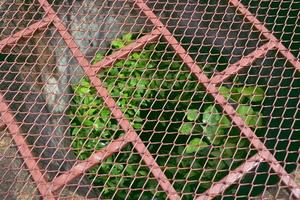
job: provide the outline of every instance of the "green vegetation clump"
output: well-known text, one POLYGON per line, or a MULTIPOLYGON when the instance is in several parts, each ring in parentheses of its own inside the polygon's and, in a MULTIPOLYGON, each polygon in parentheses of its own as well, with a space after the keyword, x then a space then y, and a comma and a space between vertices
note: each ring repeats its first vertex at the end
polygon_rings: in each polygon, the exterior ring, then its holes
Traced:
MULTIPOLYGON (((128 119, 160 166, 166 169, 165 174, 170 179, 175 179, 173 186, 180 193, 184 193, 182 199, 192 199, 195 192, 200 193, 209 188, 212 182, 219 180, 254 152, 250 151, 250 145, 247 139, 241 138, 239 131, 233 126, 230 120, 214 102, 188 70, 170 50, 166 51, 166 46, 161 45, 148 45, 142 52, 134 52, 125 59, 117 61, 113 66, 100 72, 99 77, 122 111, 126 119, 128 119)), ((79 159, 85 160, 95 151, 103 148, 113 140, 121 137, 124 133, 99 95, 87 78, 83 78, 78 85, 73 87, 74 92, 73 105, 69 108, 72 124, 72 134, 73 140, 72 145, 79 159)), ((156 191, 161 190, 138 154, 133 149, 133 145, 128 145, 119 153, 108 158, 100 165, 90 170, 90 177, 101 192, 103 198, 114 199, 136 199, 141 195, 146 199, 165 199, 165 193, 156 191)), ((262 118, 260 113, 250 105, 262 103, 264 92, 263 88, 247 87, 233 87, 221 86, 218 91, 230 102, 237 105, 236 110, 238 114, 251 129, 262 125, 262 118)), ((112 50, 109 54, 129 44, 133 39, 132 34, 128 34, 112 42, 112 50)), ((97 54, 94 63, 98 62, 103 58, 102 54, 97 54)))

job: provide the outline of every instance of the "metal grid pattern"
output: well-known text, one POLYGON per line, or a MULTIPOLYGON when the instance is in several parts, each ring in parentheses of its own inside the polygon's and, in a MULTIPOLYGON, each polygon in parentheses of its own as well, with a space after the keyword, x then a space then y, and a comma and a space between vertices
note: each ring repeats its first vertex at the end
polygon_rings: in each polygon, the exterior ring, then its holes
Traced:
MULTIPOLYGON (((62 15, 64 9, 74 13, 82 20, 94 20, 96 15, 104 20, 110 13, 94 15, 92 8, 102 7, 92 0, 89 4, 73 1, 69 7, 60 6, 54 1, 50 3, 45 0, 31 2, 14 0, 16 1, 0 1, 0 6, 9 9, 1 11, 0 22, 0 53, 16 56, 15 60, 11 62, 19 71, 23 70, 32 76, 26 80, 32 85, 36 84, 40 95, 45 91, 38 80, 38 73, 56 73, 45 69, 50 67, 55 53, 70 54, 72 61, 67 61, 67 67, 72 69, 70 76, 78 79, 77 74, 87 78, 99 97, 103 99, 103 107, 110 110, 109 120, 115 120, 121 135, 112 139, 102 148, 93 152, 87 159, 79 161, 77 156, 68 170, 55 172, 50 179, 51 168, 41 168, 42 156, 36 156, 33 151, 35 144, 28 145, 28 138, 22 129, 24 121, 20 123, 10 108, 10 101, 5 100, 6 92, 12 89, 8 86, 6 90, 1 90, 0 101, 1 114, 2 142, 6 137, 10 146, 5 146, 1 152, 1 160, 8 158, 8 149, 16 148, 12 160, 19 159, 18 152, 23 160, 17 170, 17 174, 28 171, 33 181, 27 179, 23 184, 31 184, 38 189, 39 193, 35 192, 33 196, 49 199, 61 199, 69 197, 61 190, 73 186, 78 191, 85 184, 77 180, 85 174, 91 174, 91 169, 108 162, 107 158, 112 158, 112 164, 119 164, 126 167, 130 161, 117 161, 118 155, 125 154, 129 157, 138 156, 137 168, 147 168, 146 180, 153 180, 152 184, 158 184, 153 190, 155 194, 162 193, 162 197, 152 197, 156 199, 164 198, 171 199, 187 199, 250 198, 249 193, 245 196, 237 191, 247 187, 250 191, 262 186, 260 197, 268 199, 264 194, 274 187, 273 198, 279 198, 280 190, 287 190, 287 198, 300 199, 300 187, 296 180, 298 157, 292 162, 286 158, 279 160, 281 154, 298 154, 299 117, 299 95, 299 79, 300 63, 297 57, 297 51, 287 48, 286 41, 274 31, 267 27, 271 26, 261 14, 260 9, 264 10, 263 1, 259 3, 255 1, 241 2, 237 0, 198 2, 194 1, 182 3, 184 7, 202 7, 212 18, 206 19, 216 31, 217 36, 225 27, 214 27, 213 22, 229 20, 217 15, 219 9, 212 7, 216 4, 236 20, 242 20, 241 24, 252 34, 256 34, 258 40, 239 56, 238 45, 232 45, 232 53, 221 48, 221 54, 229 59, 229 65, 222 70, 213 69, 211 74, 207 75, 202 64, 217 65, 218 63, 207 60, 201 62, 196 59, 202 53, 190 51, 191 43, 185 43, 172 28, 172 20, 181 21, 175 17, 165 19, 161 13, 166 12, 176 12, 176 6, 180 6, 181 2, 149 1, 137 0, 128 5, 122 1, 114 1, 110 7, 119 11, 116 15, 119 19, 121 28, 137 34, 142 30, 150 30, 138 36, 136 40, 98 61, 93 63, 94 57, 86 53, 93 48, 97 51, 110 50, 111 47, 101 46, 86 45, 79 45, 78 41, 97 42, 93 35, 78 36, 80 32, 85 32, 84 27, 76 27, 74 18, 72 23, 67 23, 66 15, 62 15), (198 95, 209 96, 211 104, 219 106, 230 121, 231 128, 239 131, 238 137, 249 141, 248 150, 249 154, 244 157, 238 167, 230 168, 221 179, 204 180, 199 177, 195 180, 183 179, 170 175, 169 170, 179 171, 182 166, 171 166, 167 164, 172 158, 183 159, 189 156, 176 154, 169 148, 169 154, 162 150, 165 145, 176 147, 180 134, 168 129, 162 132, 156 131, 157 121, 163 120, 158 115, 156 120, 145 117, 141 130, 133 127, 136 114, 132 119, 126 115, 120 106, 120 99, 107 86, 108 74, 98 76, 101 72, 116 68, 120 71, 127 66, 115 66, 117 61, 128 58, 132 53, 142 51, 150 44, 157 46, 164 43, 165 47, 161 51, 162 57, 170 52, 177 57, 167 58, 169 63, 183 63, 177 72, 167 67, 166 72, 151 68, 149 73, 179 73, 186 74, 186 84, 196 84, 187 108, 204 103, 204 100, 195 100, 194 96, 198 95), (239 106, 229 100, 226 95, 219 92, 219 86, 230 87, 265 86, 264 106, 258 107, 264 117, 263 136, 256 133, 259 125, 250 127, 237 111, 239 106), (180 190, 178 185, 195 181, 195 191, 180 190), (199 190, 200 184, 209 182, 208 190, 199 190), (266 181, 262 183, 254 182, 261 175, 266 181), (55 46, 52 42, 53 38, 62 40, 55 46), (26 57, 23 63, 17 60, 20 55, 26 57), (146 123, 152 124, 152 131, 146 128, 146 123), (267 183, 272 176, 276 181, 272 184, 267 183), (285 89, 287 94, 282 95, 277 91, 285 89), (84 7, 90 7, 89 13, 82 11, 84 7), (76 74, 77 66, 81 67, 82 71, 76 74), (278 127, 271 124, 278 119, 278 127), (235 77, 243 81, 239 83, 235 82, 235 77), (290 174, 292 164, 295 175, 290 174), (248 176, 253 182, 244 181, 248 176), (133 13, 131 19, 125 13, 133 13), (133 29, 134 25, 139 25, 139 29, 133 29), (169 134, 173 143, 167 140, 169 134), (148 142, 143 138, 147 133, 148 142), (230 14, 229 7, 235 11, 230 14), (288 110, 292 110, 292 114, 287 114, 288 110), (161 160, 166 160, 163 166, 161 160), (32 65, 29 69, 25 65, 32 65), (264 166, 266 171, 260 169, 264 166), (155 141, 155 137, 161 138, 155 141)), ((171 112, 175 113, 186 112, 178 108, 183 99, 166 96, 164 102, 175 101, 173 110, 162 104, 161 108, 137 106, 139 110, 145 109, 149 112, 171 112)), ((146 186, 137 187, 129 185, 125 187, 117 186, 111 199, 118 198, 117 191, 126 190, 130 191, 139 190, 141 194, 138 198, 142 199, 147 190, 146 186)), ((98 24, 103 34, 113 32, 117 35, 123 34, 118 30, 114 30, 109 25, 119 22, 109 22, 112 24, 98 24)), ((205 36, 208 42, 201 41, 202 45, 220 45, 216 40, 209 39, 210 35, 209 30, 205 36)), ((145 96, 137 100, 129 96, 129 101, 139 101, 146 99, 154 104, 161 99, 145 96)), ((196 170, 192 166, 202 156, 190 155, 190 171, 196 170)), ((161 83, 169 81, 176 83, 180 81, 176 76, 168 80, 167 75, 161 83)), ((241 39, 244 27, 241 28, 232 40, 241 39)), ((103 187, 88 183, 89 192, 103 187)), ((8 199, 12 189, 8 189, 2 195, 8 199)), ((59 121, 55 127, 72 126, 59 121)), ((139 178, 138 172, 129 176, 134 181, 139 178)), ((1 63, 1 68, 9 62, 7 56, 1 63)), ((183 123, 183 119, 178 122, 167 119, 166 123, 183 123)), ((5 184, 5 177, 4 173, 0 179, 1 184, 5 184)), ((150 62, 164 62, 151 57, 150 62)), ((183 22, 192 27, 192 20, 183 22)), ((294 29, 293 38, 300 34, 294 29)), ((203 164, 202 171, 210 170, 203 164)), ((210 145, 211 149, 224 147, 210 145)), ((209 49, 207 56, 215 54, 209 49)), ((181 93, 189 92, 185 86, 181 93)), ((78 198, 91 198, 89 194, 78 198)), ((231 45, 229 36, 228 42, 221 45, 231 45)), ((164 89, 162 85, 158 90, 162 93, 164 89)), ((219 155, 216 159, 227 160, 219 155)), ((116 84, 121 79, 116 75, 116 84)), ((124 199, 133 199, 128 194, 124 199)), ((102 191, 99 198, 105 198, 102 191)), ((55 55, 57 60, 64 58, 55 55)), ((15 193, 19 193, 26 190, 21 189, 15 193)), ((70 194, 74 199, 75 191, 70 194)), ((252 37, 246 34, 246 40, 252 37)), ((235 146, 238 152, 239 142, 235 146)), ((16 177, 12 181, 19 183, 16 177)), ((110 41, 115 38, 105 37, 110 41)), ((62 95, 69 95, 64 90, 62 95)), ((115 177, 112 172, 108 177, 115 177)), ((292 12, 294 8, 286 8, 292 12)), ((68 115, 61 110, 63 116, 68 115)), ((175 26, 180 26, 179 21, 175 26)), ((6 72, 11 72, 11 67, 6 72)), ((67 134, 64 138, 70 138, 67 134)), ((202 109, 200 115, 204 114, 202 109)), ((51 137, 56 137, 54 133, 51 137)))

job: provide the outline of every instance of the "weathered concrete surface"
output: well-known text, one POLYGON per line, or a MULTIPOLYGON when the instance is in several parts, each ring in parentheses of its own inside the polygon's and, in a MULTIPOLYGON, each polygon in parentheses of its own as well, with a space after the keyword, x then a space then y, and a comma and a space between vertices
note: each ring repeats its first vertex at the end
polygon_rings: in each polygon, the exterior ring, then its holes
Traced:
MULTIPOLYGON (((261 199, 270 200, 294 200, 290 193, 286 188, 287 187, 277 185, 275 186, 268 188, 264 194, 256 198, 253 199, 255 200, 261 199)), ((299 168, 293 172, 295 173, 291 174, 293 175, 294 179, 299 186, 300 184, 300 170, 299 168)))
MULTIPOLYGON (((31 177, 29 172, 14 143, 10 136, 4 131, 1 131, 0 134, 0 199, 11 200, 35 200, 42 199, 35 184, 31 177)), ((80 196, 66 189, 56 195, 59 199, 63 199, 67 200, 71 199, 78 200, 82 200, 86 198, 80 196)), ((0 121, 0 130, 3 129, 0 121)))
POLYGON ((10 200, 17 199, 21 200, 38 199, 40 198, 36 187, 21 157, 18 152, 16 147, 11 139, 6 132, 0 132, 0 193, 1 199, 6 199, 10 200))

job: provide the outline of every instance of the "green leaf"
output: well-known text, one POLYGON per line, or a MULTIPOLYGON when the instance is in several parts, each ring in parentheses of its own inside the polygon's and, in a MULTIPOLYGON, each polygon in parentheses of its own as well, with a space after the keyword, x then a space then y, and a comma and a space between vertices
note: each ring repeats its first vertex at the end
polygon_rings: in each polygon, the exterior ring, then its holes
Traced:
POLYGON ((245 87, 241 88, 237 88, 237 90, 241 93, 242 93, 243 96, 247 97, 250 101, 255 102, 261 102, 263 100, 264 96, 264 90, 260 87, 245 87))
POLYGON ((237 92, 236 88, 232 87, 234 88, 228 88, 224 86, 220 86, 222 87, 219 87, 219 91, 226 99, 230 99, 234 101, 238 101, 240 99, 240 95, 238 91, 237 92))
POLYGON ((206 125, 207 126, 202 126, 205 136, 213 143, 214 141, 214 143, 218 142, 213 140, 216 136, 217 135, 223 135, 225 132, 225 130, 223 129, 231 127, 231 123, 230 122, 225 115, 221 115, 213 104, 205 109, 203 116, 203 120, 202 120, 206 125))
POLYGON ((200 188, 203 188, 204 191, 211 187, 211 183, 205 182, 204 182, 200 184, 200 188))
POLYGON ((143 170, 139 170, 138 173, 143 176, 147 176, 148 174, 148 172, 143 170))
POLYGON ((229 138, 225 143, 225 147, 228 148, 232 148, 230 149, 235 148, 237 147, 237 142, 229 138))
POLYGON ((134 123, 133 125, 133 129, 134 128, 138 130, 140 130, 142 128, 142 124, 138 123, 134 123))
POLYGON ((260 113, 257 113, 257 117, 256 124, 258 126, 262 126, 263 124, 263 119, 260 113))
POLYGON ((111 45, 115 48, 117 48, 117 49, 121 48, 125 46, 123 41, 119 39, 112 41, 111 45))
POLYGON ((87 87, 89 87, 87 88, 91 87, 89 80, 85 78, 84 78, 82 79, 81 80, 79 86, 80 88, 80 86, 87 87))
POLYGON ((78 87, 76 93, 80 95, 84 95, 90 93, 90 88, 82 87, 78 87))
POLYGON ((237 109, 237 112, 240 116, 245 122, 245 124, 251 127, 258 125, 258 126, 262 124, 262 120, 259 114, 253 110, 250 106, 244 105, 239 105, 237 109))
POLYGON ((106 108, 103 108, 100 113, 100 115, 103 119, 107 119, 110 115, 110 110, 106 108))
POLYGON ((105 128, 105 124, 101 121, 99 120, 101 119, 96 119, 96 121, 94 123, 95 130, 96 128, 97 130, 105 128))
POLYGON ((222 86, 220 88, 219 86, 219 91, 226 99, 230 98, 230 92, 231 92, 229 88, 222 86))
POLYGON ((231 127, 231 123, 229 119, 224 115, 220 115, 222 114, 217 110, 215 106, 212 105, 212 106, 207 107, 204 112, 202 122, 208 124, 210 126, 214 125, 215 126, 219 126, 219 125, 223 128, 229 128, 231 127))
POLYGON ((250 147, 249 146, 249 141, 246 139, 242 139, 238 141, 238 148, 250 147))
POLYGON ((76 127, 72 130, 72 136, 76 136, 80 131, 80 128, 76 127))
POLYGON ((260 87, 256 87, 255 91, 254 89, 254 94, 250 99, 250 101, 255 102, 261 102, 264 98, 264 90, 260 87))
MULTIPOLYGON (((211 170, 207 170, 209 171, 203 171, 203 172, 202 176, 204 180, 212 180, 215 175, 215 172, 211 170)), ((216 161, 215 167, 217 165, 219 161, 217 163, 216 161)))
POLYGON ((93 63, 94 64, 95 64, 100 61, 104 58, 103 54, 99 53, 96 53, 93 63))
POLYGON ((240 116, 245 122, 248 125, 252 124, 253 116, 252 116, 254 113, 253 109, 249 106, 245 105, 239 105, 237 109, 237 112, 240 116))
POLYGON ((140 53, 133 53, 132 56, 132 58, 136 60, 140 59, 141 55, 140 53))
POLYGON ((131 165, 127 165, 126 170, 125 168, 125 172, 128 174, 125 174, 125 175, 129 174, 127 175, 134 175, 135 174, 137 169, 136 168, 135 166, 131 165))
POLYGON ((190 109, 188 110, 187 111, 187 120, 192 121, 193 121, 197 120, 200 114, 198 110, 196 109, 190 109))
MULTIPOLYGON (((185 174, 185 178, 189 178, 190 179, 194 177, 197 178, 201 176, 201 172, 198 170, 196 171, 194 170, 189 173, 185 174)), ((174 175, 176 173, 175 171, 174 175)))
POLYGON ((214 105, 210 105, 212 106, 207 107, 204 112, 202 122, 211 125, 216 125, 218 124, 220 119, 221 119, 221 115, 220 114, 214 105))
POLYGON ((124 166, 120 164, 114 164, 111 172, 112 175, 117 175, 121 174, 124 168, 124 166))
POLYGON ((86 119, 83 121, 83 125, 88 126, 93 126, 94 124, 94 122, 93 121, 89 119, 86 119))
POLYGON ((222 153, 219 148, 213 148, 213 149, 210 154, 211 156, 215 157, 220 158, 222 153))
POLYGON ((124 34, 122 37, 122 40, 125 40, 123 41, 128 42, 132 41, 133 35, 130 33, 126 33, 128 34, 124 34))
POLYGON ((87 115, 93 115, 97 110, 98 109, 94 109, 90 108, 89 110, 88 108, 87 115))
POLYGON ((171 66, 170 64, 170 69, 173 70, 178 70, 180 68, 181 64, 180 62, 172 62, 171 66))
POLYGON ((206 126, 202 126, 204 135, 208 138, 211 143, 216 142, 215 139, 216 135, 224 135, 225 132, 223 128, 222 128, 218 125, 208 125, 206 126))
POLYGON ((222 115, 222 116, 219 122, 220 122, 220 126, 223 128, 230 128, 231 127, 231 123, 229 119, 224 115, 222 115))
POLYGON ((112 133, 110 131, 106 130, 104 131, 102 131, 101 136, 101 138, 108 139, 110 139, 112 137, 112 133))
POLYGON ((220 129, 219 131, 215 136, 212 142, 214 145, 219 145, 217 146, 222 145, 223 145, 225 140, 226 140, 226 136, 224 134, 224 129, 220 129))
POLYGON ((184 123, 180 126, 179 131, 179 133, 184 135, 188 135, 192 133, 193 125, 190 123, 184 123))
POLYGON ((194 153, 198 151, 202 148, 204 148, 210 146, 206 143, 200 138, 196 138, 192 139, 186 147, 185 152, 186 153, 194 153))
POLYGON ((134 79, 130 79, 129 85, 133 87, 134 85, 135 87, 138 82, 137 79, 133 78, 134 79))
POLYGON ((137 122, 143 122, 144 120, 138 116, 135 116, 134 120, 135 124, 137 122))

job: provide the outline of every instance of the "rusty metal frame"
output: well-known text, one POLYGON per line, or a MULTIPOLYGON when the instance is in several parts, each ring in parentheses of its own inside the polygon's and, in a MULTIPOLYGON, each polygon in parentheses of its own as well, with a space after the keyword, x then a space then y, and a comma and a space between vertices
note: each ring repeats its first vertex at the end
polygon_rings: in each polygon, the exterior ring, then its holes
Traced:
POLYGON ((115 61, 125 57, 134 51, 141 49, 150 42, 157 41, 162 36, 170 45, 185 64, 196 77, 200 83, 204 85, 206 91, 214 97, 215 102, 219 104, 231 120, 248 139, 258 153, 249 159, 245 161, 243 165, 232 171, 224 178, 220 181, 214 184, 204 193, 196 197, 197 200, 207 199, 211 199, 225 191, 229 186, 237 182, 246 173, 262 162, 267 162, 273 170, 287 187, 295 198, 300 199, 300 187, 281 165, 254 133, 237 114, 235 110, 217 90, 217 85, 239 72, 242 69, 248 66, 258 58, 265 56, 269 50, 276 49, 283 55, 296 70, 300 71, 300 63, 284 45, 241 3, 237 0, 227 0, 230 4, 237 8, 238 11, 269 41, 222 72, 209 79, 202 71, 201 69, 172 35, 143 0, 135 0, 135 3, 139 8, 153 24, 155 28, 152 32, 146 35, 110 56, 106 57, 101 61, 95 64, 91 65, 80 50, 59 17, 46 0, 38 0, 46 15, 42 20, 0 41, 0 53, 5 47, 15 45, 22 37, 34 35, 38 30, 46 28, 52 24, 58 31, 83 69, 100 96, 103 98, 106 105, 125 133, 125 135, 113 141, 101 150, 92 154, 89 159, 80 162, 71 169, 50 182, 47 182, 40 170, 23 137, 17 124, 9 110, 8 106, 3 100, 3 96, 0 94, 0 109, 2 122, 6 125, 20 152, 40 192, 44 199, 55 199, 54 192, 60 189, 66 184, 101 162, 114 153, 118 152, 131 142, 161 187, 166 193, 168 198, 172 200, 177 200, 181 198, 174 188, 152 156, 136 132, 125 117, 110 94, 96 75, 100 70, 112 66, 115 61))

